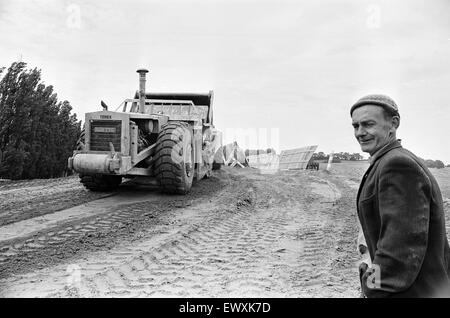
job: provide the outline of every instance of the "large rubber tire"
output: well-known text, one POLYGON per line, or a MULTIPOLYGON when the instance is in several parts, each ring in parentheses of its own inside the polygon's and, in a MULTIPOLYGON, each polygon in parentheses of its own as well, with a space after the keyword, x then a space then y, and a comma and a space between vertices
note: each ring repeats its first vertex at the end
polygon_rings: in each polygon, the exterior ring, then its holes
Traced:
POLYGON ((88 189, 95 192, 110 191, 115 190, 119 186, 122 181, 122 176, 106 175, 80 175, 80 182, 88 189))
POLYGON ((186 123, 180 122, 172 122, 162 126, 161 130, 158 136, 155 152, 155 161, 154 168, 155 174, 162 192, 176 194, 185 194, 189 192, 192 186, 194 174, 194 163, 193 140, 192 134, 186 123))

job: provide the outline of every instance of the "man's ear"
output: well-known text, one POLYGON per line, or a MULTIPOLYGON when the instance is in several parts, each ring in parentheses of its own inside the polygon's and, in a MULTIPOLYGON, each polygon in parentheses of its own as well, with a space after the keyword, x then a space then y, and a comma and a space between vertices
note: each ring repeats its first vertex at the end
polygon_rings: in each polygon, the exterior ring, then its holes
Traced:
POLYGON ((392 120, 392 125, 394 129, 395 127, 395 130, 398 129, 400 122, 400 118, 397 116, 393 116, 391 120, 392 120))

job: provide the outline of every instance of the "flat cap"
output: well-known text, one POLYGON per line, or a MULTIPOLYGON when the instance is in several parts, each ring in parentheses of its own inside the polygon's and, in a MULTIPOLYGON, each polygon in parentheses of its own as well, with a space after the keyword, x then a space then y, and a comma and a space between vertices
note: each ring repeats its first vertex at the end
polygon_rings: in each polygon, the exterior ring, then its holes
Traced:
POLYGON ((370 94, 372 95, 368 95, 361 98, 351 107, 350 114, 351 115, 356 108, 366 105, 375 105, 380 106, 384 108, 389 111, 389 112, 399 116, 398 106, 396 104, 393 99, 386 95, 378 94, 370 94))

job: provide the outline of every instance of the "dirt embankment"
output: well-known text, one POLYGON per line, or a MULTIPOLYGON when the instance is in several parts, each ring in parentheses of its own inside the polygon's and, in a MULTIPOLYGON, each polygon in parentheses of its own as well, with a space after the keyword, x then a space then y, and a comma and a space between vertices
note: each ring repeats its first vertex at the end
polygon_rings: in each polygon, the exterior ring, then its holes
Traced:
MULTIPOLYGON (((354 206, 356 180, 352 180, 339 174, 322 171, 298 171, 263 174, 254 169, 238 169, 226 168, 215 173, 212 178, 200 181, 187 196, 164 195, 143 186, 128 184, 108 196, 92 202, 83 202, 64 210, 30 218, 30 213, 19 222, 5 222, 1 229, 5 230, 0 240, 0 295, 4 297, 30 296, 75 297, 273 297, 358 297, 357 263, 359 258, 355 244, 357 230, 354 206)), ((42 205, 44 211, 64 199, 44 192, 48 205, 42 205)), ((77 180, 68 178, 67 188, 78 187, 77 180)), ((20 201, 20 191, 18 187, 16 200, 20 201)), ((12 207, 8 213, 15 214, 12 207)))
POLYGON ((5 225, 58 211, 92 201, 108 195, 108 193, 96 193, 88 191, 82 187, 78 180, 78 176, 65 178, 37 180, 27 181, 9 181, 0 183, 0 226, 5 225))

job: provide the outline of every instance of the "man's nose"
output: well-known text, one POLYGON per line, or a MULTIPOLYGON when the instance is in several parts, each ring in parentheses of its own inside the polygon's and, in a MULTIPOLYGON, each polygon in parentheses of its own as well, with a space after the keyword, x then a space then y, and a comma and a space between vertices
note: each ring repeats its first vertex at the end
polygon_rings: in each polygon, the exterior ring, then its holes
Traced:
POLYGON ((356 129, 355 130, 355 134, 356 138, 358 138, 364 136, 366 133, 365 129, 360 126, 356 129))

